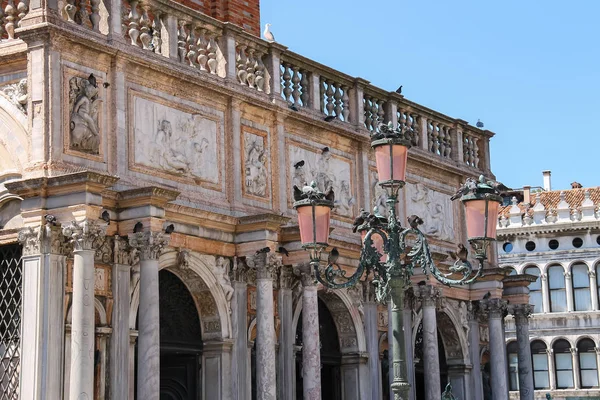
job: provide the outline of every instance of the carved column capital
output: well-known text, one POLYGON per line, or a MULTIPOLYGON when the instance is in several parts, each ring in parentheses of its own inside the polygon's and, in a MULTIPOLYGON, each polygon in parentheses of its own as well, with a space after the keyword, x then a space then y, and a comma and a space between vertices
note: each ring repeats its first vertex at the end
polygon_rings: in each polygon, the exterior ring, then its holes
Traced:
POLYGON ((293 272, 292 268, 282 266, 279 270, 278 276, 278 280, 279 288, 284 289, 292 289, 296 283, 297 279, 293 272))
POLYGON ((148 232, 142 232, 134 233, 129 235, 129 243, 131 247, 137 249, 139 252, 140 260, 157 260, 165 247, 168 245, 169 237, 160 232, 148 232))
POLYGON ((103 244, 103 240, 105 236, 107 225, 86 219, 82 221, 73 221, 68 224, 63 226, 62 229, 63 234, 73 245, 74 251, 95 250, 103 244))
POLYGON ((481 301, 480 303, 484 310, 489 314, 489 318, 501 319, 505 317, 507 313, 507 301, 500 299, 489 299, 481 301))
POLYGON ((230 280, 236 282, 247 283, 249 278, 249 268, 246 262, 245 258, 241 257, 242 258, 236 258, 233 263, 233 266, 230 272, 230 280))
POLYGON ((129 241, 121 236, 115 235, 113 247, 114 245, 113 255, 115 264, 126 265, 132 266, 136 263, 138 259, 137 255, 138 251, 134 248, 130 246, 129 241))
POLYGON ((29 227, 23 228, 18 234, 18 240, 23 247, 23 256, 28 256, 40 254, 59 254, 66 255, 69 247, 67 241, 60 228, 56 226, 44 225, 35 228, 29 227))
POLYGON ((570 351, 572 355, 577 356, 578 352, 578 349, 576 348, 570 348, 570 351))
POLYGON ((595 351, 598 357, 599 355, 600 357, 600 347, 595 347, 595 351))
POLYGON ((417 298, 414 289, 411 287, 405 291, 404 298, 404 308, 408 310, 413 310, 416 308, 417 298))
POLYGON ((282 264, 281 258, 275 254, 269 252, 267 253, 262 252, 246 258, 246 262, 248 266, 256 271, 256 279, 273 279, 275 275, 274 274, 281 268, 282 264))
POLYGON ((529 304, 518 304, 516 305, 510 305, 508 308, 509 312, 515 317, 515 322, 517 325, 526 324, 528 323, 528 319, 533 312, 534 306, 529 304))
POLYGON ((417 287, 417 291, 416 295, 421 302, 423 307, 437 307, 437 306, 441 299, 441 293, 439 289, 434 287, 430 285, 422 285, 417 287))
POLYGON ((551 348, 547 348, 546 350, 546 354, 550 356, 554 355, 553 354, 553 349, 551 348))
POLYGON ((314 277, 313 272, 312 266, 308 263, 303 263, 293 267, 293 271, 295 275, 299 277, 303 287, 317 286, 317 282, 314 277))

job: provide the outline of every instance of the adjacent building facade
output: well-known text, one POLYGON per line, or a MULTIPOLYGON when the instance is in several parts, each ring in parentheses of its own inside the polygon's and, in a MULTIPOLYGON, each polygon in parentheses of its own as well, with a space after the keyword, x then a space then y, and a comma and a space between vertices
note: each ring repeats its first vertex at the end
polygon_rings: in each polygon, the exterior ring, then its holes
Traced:
MULTIPOLYGON (((0 293, 0 399, 209 399, 389 399, 386 358, 389 316, 386 307, 375 303, 369 283, 347 290, 330 291, 318 286, 303 265, 309 258, 301 248, 295 212, 292 208, 292 186, 314 181, 322 191, 332 186, 336 194, 330 243, 339 249, 341 265, 351 270, 359 263, 360 236, 351 232, 353 218, 361 208, 386 211, 386 196, 379 186, 368 138, 380 119, 396 126, 410 126, 418 132, 409 155, 407 184, 400 197, 400 216, 420 215, 438 263, 449 264, 447 253, 466 241, 462 206, 448 199, 468 176, 490 175, 489 140, 494 134, 474 127, 289 51, 285 46, 259 39, 258 1, 211 0, 190 2, 119 0, 9 2, 0 20, 0 293)), ((486 278, 468 287, 442 288, 431 282, 416 286, 405 311, 407 353, 417 364, 409 366, 413 399, 438 398, 448 381, 459 399, 481 399, 493 390, 500 399, 508 390, 503 346, 504 272, 496 268, 493 253, 486 278), (480 369, 491 357, 493 361, 482 379, 480 369), (489 302, 479 302, 488 292, 489 302)))
MULTIPOLYGON (((498 234, 498 249, 500 266, 514 273, 535 275, 539 278, 529 286, 531 303, 534 307, 530 325, 530 343, 533 360, 534 378, 536 397, 543 398, 546 393, 551 393, 553 399, 589 398, 600 398, 598 367, 600 363, 600 310, 598 301, 599 295, 600 227, 598 208, 600 201, 600 191, 598 187, 583 188, 574 181, 570 190, 552 190, 550 183, 550 171, 544 171, 544 186, 533 190, 528 186, 518 193, 505 208, 499 223, 498 234)), ((516 346, 514 321, 509 317, 506 324, 510 382, 511 391, 518 391, 516 346)))

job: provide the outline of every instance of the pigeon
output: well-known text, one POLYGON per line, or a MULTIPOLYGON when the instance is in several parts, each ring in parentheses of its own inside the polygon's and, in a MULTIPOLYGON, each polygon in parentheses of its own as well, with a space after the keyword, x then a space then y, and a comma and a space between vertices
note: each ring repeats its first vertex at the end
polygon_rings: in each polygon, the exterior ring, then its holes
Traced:
POLYGON ((288 107, 290 109, 297 112, 298 111, 300 110, 293 104, 289 104, 288 107))
POLYGON ((101 219, 109 225, 110 223, 110 216, 108 211, 106 210, 105 210, 101 213, 100 218, 101 219))
POLYGON ((335 203, 335 194, 332 186, 331 185, 325 194, 325 199, 333 203, 334 201, 335 203))
POLYGON ((490 298, 491 296, 491 292, 488 291, 483 297, 483 300, 486 300, 490 298))
POLYGON ((143 226, 142 222, 137 222, 134 227, 133 232, 136 233, 142 232, 143 228, 143 226))
POLYGON ((307 185, 303 186, 302 191, 305 196, 309 196, 312 195, 317 192, 316 183, 315 181, 311 181, 310 185, 307 185))
POLYGON ((56 226, 57 220, 55 216, 53 215, 48 214, 44 217, 45 219, 47 224, 54 226, 56 226))
POLYGON ((172 224, 168 225, 165 229, 165 233, 167 234, 171 234, 174 230, 174 226, 175 225, 172 224))
POLYGON ((507 187, 502 183, 497 181, 491 180, 487 180, 487 184, 498 192, 498 193, 503 194, 511 191, 512 189, 507 187))
POLYGON ((482 122, 478 119, 476 125, 476 127, 481 128, 485 127, 484 126, 484 123, 482 122))
POLYGON ((403 85, 401 85, 396 91, 396 93, 401 94, 402 94, 402 89, 403 85))
POLYGON ((322 154, 324 154, 330 151, 329 147, 327 146, 323 148, 322 149, 322 154))
POLYGON ((287 257, 289 257, 289 253, 287 249, 285 247, 281 246, 279 247, 277 252, 282 254, 286 256, 287 257))
POLYGON ((263 33, 264 38, 269 42, 275 42, 275 39, 273 34, 270 30, 271 25, 272 24, 269 23, 265 24, 265 29, 263 33))
POLYGON ((106 82, 104 82, 103 85, 104 88, 108 88, 110 85, 110 83, 106 82))
POLYGON ((339 251, 334 247, 331 251, 328 257, 328 263, 331 264, 336 264, 339 257, 339 251))
POLYGON ((96 77, 92 74, 91 73, 87 80, 93 86, 97 88, 97 82, 96 77))
POLYGON ((303 167, 305 165, 305 161, 303 160, 301 160, 294 164, 294 168, 297 169, 300 167, 303 167))
POLYGON ((331 115, 327 116, 324 118, 325 122, 329 122, 333 121, 336 117, 334 115, 331 115))
POLYGON ((304 194, 302 190, 295 185, 293 185, 293 191, 294 201, 298 201, 303 200, 304 196, 304 194))
POLYGON ((270 247, 265 247, 256 251, 256 254, 267 253, 269 253, 271 251, 270 247))
POLYGON ((462 244, 458 244, 458 246, 456 252, 448 252, 450 256, 453 260, 459 260, 463 262, 466 262, 468 257, 468 251, 466 247, 462 244))
POLYGON ((353 225, 352 232, 356 234, 358 227, 364 224, 369 216, 369 213, 362 208, 361 208, 359 212, 359 216, 354 220, 353 225))
POLYGON ((418 226, 423 224, 423 220, 418 216, 416 215, 412 215, 407 218, 408 222, 412 229, 418 229, 418 226))
POLYGON ((453 201, 474 190, 477 188, 477 182, 472 178, 467 178, 465 182, 449 200, 453 201))

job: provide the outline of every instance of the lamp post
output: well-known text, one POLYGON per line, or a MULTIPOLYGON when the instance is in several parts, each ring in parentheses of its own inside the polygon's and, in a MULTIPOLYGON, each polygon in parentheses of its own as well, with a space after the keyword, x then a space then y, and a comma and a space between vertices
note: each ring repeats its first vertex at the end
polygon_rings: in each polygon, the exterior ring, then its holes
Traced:
POLYGON ((481 175, 478 181, 470 177, 451 199, 460 198, 465 208, 468 240, 475 252, 475 258, 479 264, 476 271, 468 260, 468 250, 460 244, 456 254, 457 259, 447 273, 439 270, 433 261, 427 240, 418 227, 423 221, 415 214, 408 218, 409 227, 403 228, 395 213, 399 192, 405 185, 407 157, 413 135, 417 134, 412 127, 402 124, 396 130, 390 125, 380 124, 378 131, 371 136, 371 145, 374 150, 380 186, 385 189, 388 196, 389 219, 363 211, 354 222, 355 230, 361 231, 363 244, 358 267, 350 277, 337 263, 338 251, 334 248, 329 255, 327 265, 321 268, 321 254, 328 245, 329 219, 334 203, 334 193, 330 187, 325 194, 318 190, 314 182, 301 188, 294 186, 294 208, 297 209, 302 246, 310 252, 310 263, 314 270, 316 278, 324 287, 336 289, 355 285, 364 274, 367 280, 372 273, 378 302, 391 301, 393 334, 392 343, 393 380, 391 387, 395 400, 407 400, 410 385, 407 378, 402 316, 405 290, 410 287, 415 267, 420 267, 429 280, 429 274, 445 285, 465 285, 473 282, 482 275, 489 245, 495 239, 498 208, 502 201, 498 190, 504 186, 494 181, 488 181, 481 175), (412 239, 411 247, 407 243, 408 238, 412 239))

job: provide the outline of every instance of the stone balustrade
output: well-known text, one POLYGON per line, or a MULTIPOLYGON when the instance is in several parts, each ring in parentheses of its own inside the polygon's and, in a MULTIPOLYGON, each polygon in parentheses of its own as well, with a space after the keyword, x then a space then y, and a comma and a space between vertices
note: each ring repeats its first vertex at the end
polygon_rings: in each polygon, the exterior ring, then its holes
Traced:
MULTIPOLYGON (((229 23, 224 23, 172 0, 66 0, 56 6, 61 8, 53 10, 55 18, 47 18, 51 22, 68 28, 70 24, 99 33, 81 39, 100 40, 105 36, 106 44, 125 50, 129 45, 149 54, 148 61, 167 65, 156 56, 161 56, 188 67, 200 74, 212 76, 226 85, 252 88, 255 96, 264 96, 265 101, 298 110, 316 118, 335 122, 336 126, 366 136, 377 130, 380 121, 412 131, 413 146, 423 151, 424 157, 433 155, 461 168, 474 169, 473 174, 489 171, 489 140, 494 133, 470 126, 464 121, 449 117, 405 99, 402 95, 375 87, 365 80, 347 75, 294 53, 278 43, 269 43, 229 23), (110 10, 121 10, 116 16, 110 15, 110 10), (109 10, 109 15, 99 11, 104 9, 109 10)), ((6 0, 0 14, 0 32, 3 38, 18 38, 20 23, 30 11, 26 0, 6 0)), ((32 17, 32 25, 38 20, 32 17)), ((75 28, 72 32, 84 32, 75 28)), ((1 46, 10 40, 2 40, 1 46)), ((139 57, 144 55, 133 51, 139 57)))

